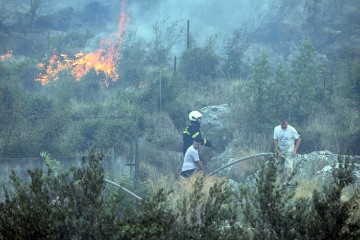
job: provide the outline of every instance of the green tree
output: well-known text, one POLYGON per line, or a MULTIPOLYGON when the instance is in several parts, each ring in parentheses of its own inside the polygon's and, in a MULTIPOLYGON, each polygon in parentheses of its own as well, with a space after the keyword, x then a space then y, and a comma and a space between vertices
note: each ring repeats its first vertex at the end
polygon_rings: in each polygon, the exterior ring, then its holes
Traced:
POLYGON ((310 114, 317 112, 320 108, 324 100, 324 92, 321 76, 323 66, 317 58, 315 50, 310 40, 306 40, 299 48, 299 54, 291 62, 291 71, 289 88, 290 96, 289 117, 293 121, 300 123, 304 123, 308 118, 310 114))
POLYGON ((30 8, 28 14, 30 18, 29 21, 29 29, 31 30, 33 27, 34 23, 38 16, 38 11, 41 6, 42 5, 47 1, 52 1, 50 0, 30 0, 30 8))
POLYGON ((45 174, 39 169, 29 172, 31 179, 31 185, 29 186, 13 173, 11 178, 15 188, 14 193, 6 190, 5 194, 6 198, 5 202, 0 204, 0 235, 1 239, 102 239, 112 239, 116 232, 113 226, 116 216, 117 210, 108 205, 104 191, 105 186, 103 169, 101 165, 101 161, 104 156, 100 153, 96 153, 94 149, 90 152, 89 157, 83 157, 80 167, 73 167, 67 172, 56 175, 52 174, 52 168, 45 174))
POLYGON ((324 20, 324 14, 321 6, 322 2, 322 0, 307 0, 305 1, 304 2, 304 11, 306 18, 304 25, 305 29, 307 29, 308 33, 312 35, 313 34, 317 32, 322 25, 324 20))
POLYGON ((225 53, 225 57, 222 68, 224 73, 226 77, 233 78, 238 78, 245 75, 245 71, 246 67, 244 60, 244 54, 248 47, 249 47, 249 43, 248 39, 246 35, 242 29, 235 29, 232 34, 232 35, 226 42, 224 47, 225 53))
POLYGON ((120 223, 120 235, 121 239, 197 239, 248 239, 248 236, 236 222, 236 207, 234 203, 233 193, 223 180, 218 182, 210 189, 210 195, 207 200, 202 192, 204 185, 204 177, 199 176, 195 181, 194 189, 189 196, 184 196, 179 199, 175 209, 170 208, 169 199, 171 192, 166 192, 162 189, 152 194, 140 204, 140 208, 129 215, 120 223))
POLYGON ((344 188, 354 183, 354 165, 346 158, 339 156, 337 163, 333 165, 332 178, 327 181, 321 190, 315 190, 311 198, 294 198, 294 189, 284 188, 276 183, 277 170, 275 158, 271 158, 262 167, 256 178, 256 185, 252 187, 251 185, 242 189, 241 200, 242 214, 242 223, 250 228, 253 239, 358 239, 360 235, 360 224, 355 212, 359 210, 359 190, 355 190, 354 194, 347 200, 342 200, 342 192, 344 188))
POLYGON ((3 23, 7 20, 11 18, 12 12, 11 13, 10 8, 9 4, 12 1, 8 0, 1 0, 0 5, 0 26, 3 26, 3 23))
POLYGON ((121 57, 119 66, 120 80, 117 82, 120 84, 124 82, 129 84, 132 86, 138 87, 141 81, 144 81, 145 75, 145 65, 147 50, 147 45, 149 44, 139 37, 137 37, 135 33, 130 32, 130 33, 125 34, 125 38, 123 44, 121 48, 121 57))
MULTIPOLYGON (((360 235, 360 224, 353 215, 353 209, 359 209, 359 202, 357 202, 359 197, 359 191, 358 191, 346 201, 342 200, 342 190, 354 182, 354 166, 350 161, 348 157, 341 156, 339 155, 337 163, 333 165, 333 169, 332 172, 333 180, 325 184, 322 190, 315 190, 312 197, 312 202, 308 207, 306 214, 303 214, 304 227, 302 231, 303 237, 309 237, 309 239, 358 239, 360 235), (308 218, 312 220, 309 222, 305 221, 308 218)), ((298 212, 298 216, 302 213, 298 212)))
POLYGON ((4 78, 0 80, 0 138, 3 139, 3 143, 0 147, 0 153, 4 156, 20 156, 26 153, 26 146, 16 144, 24 137, 24 132, 27 127, 26 125, 25 110, 27 94, 24 89, 20 80, 14 78, 11 76, 8 78, 4 78))
POLYGON ((268 59, 268 55, 266 53, 262 53, 252 66, 250 79, 247 81, 246 86, 242 95, 242 98, 245 103, 245 110, 247 118, 247 124, 251 129, 253 131, 259 133, 268 131, 268 127, 272 125, 274 113, 273 102, 270 101, 273 95, 277 94, 272 91, 272 87, 270 84, 272 77, 273 77, 268 59))
POLYGON ((183 74, 188 81, 204 81, 204 79, 209 79, 213 78, 217 76, 217 71, 219 62, 219 58, 215 53, 213 48, 210 46, 206 46, 208 47, 202 48, 198 47, 192 48, 184 52, 181 57, 179 64, 179 72, 183 74))
POLYGON ((179 205, 172 206, 169 202, 170 192, 166 192, 162 189, 153 193, 139 202, 130 201, 127 196, 108 191, 105 189, 104 174, 102 163, 104 156, 92 148, 88 157, 84 157, 80 163, 75 165, 65 172, 61 172, 61 168, 55 168, 53 164, 59 165, 47 153, 41 153, 48 165, 48 171, 44 174, 42 170, 38 169, 29 172, 32 181, 28 184, 14 174, 11 178, 14 185, 14 191, 5 190, 6 201, 0 204, 0 239, 7 239, 156 239, 183 239, 187 237, 195 239, 249 239, 236 222, 237 212, 233 193, 224 180, 218 182, 209 190, 211 195, 207 198, 202 194, 205 182, 204 176, 199 176, 196 180, 196 186, 190 196, 180 196, 179 205))
POLYGON ((274 78, 271 79, 269 86, 269 90, 272 92, 270 98, 269 102, 271 103, 272 107, 272 118, 273 120, 277 119, 281 117, 285 117, 289 116, 289 97, 290 99, 289 92, 289 86, 288 88, 289 80, 289 73, 287 70, 285 65, 280 64, 279 66, 278 64, 276 71, 274 75, 274 78))
POLYGON ((157 22, 153 26, 153 35, 154 37, 150 44, 147 59, 146 57, 146 62, 151 65, 157 67, 163 67, 168 64, 171 58, 170 57, 171 50, 178 40, 183 33, 182 29, 179 24, 179 21, 171 22, 169 24, 169 17, 157 22))
POLYGON ((347 80, 344 87, 344 97, 349 99, 353 103, 352 105, 356 107, 360 101, 360 46, 358 46, 353 49, 354 53, 353 55, 348 57, 346 61, 346 69, 347 80))
POLYGON ((292 230, 297 223, 293 220, 294 209, 290 203, 295 191, 291 189, 286 189, 276 183, 277 173, 277 166, 275 158, 270 158, 267 164, 263 164, 261 170, 256 179, 256 188, 252 189, 247 187, 242 189, 241 200, 242 198, 243 223, 250 227, 254 239, 295 239, 295 234, 292 230))

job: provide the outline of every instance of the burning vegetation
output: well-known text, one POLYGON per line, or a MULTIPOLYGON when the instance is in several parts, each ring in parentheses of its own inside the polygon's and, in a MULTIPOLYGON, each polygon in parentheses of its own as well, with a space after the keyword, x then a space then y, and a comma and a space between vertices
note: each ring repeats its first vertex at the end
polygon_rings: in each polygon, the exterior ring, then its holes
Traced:
POLYGON ((93 52, 86 53, 82 52, 78 52, 72 56, 64 53, 52 55, 47 63, 39 63, 38 67, 40 71, 35 80, 40 81, 42 85, 45 85, 51 81, 55 81, 59 80, 59 72, 68 71, 73 76, 75 80, 79 80, 87 74, 92 68, 97 74, 104 73, 105 75, 104 84, 107 86, 109 82, 118 80, 119 74, 116 67, 121 59, 120 49, 123 41, 122 40, 125 26, 128 21, 128 16, 124 10, 126 6, 125 1, 123 1, 121 7, 122 11, 119 20, 119 27, 115 37, 111 36, 108 38, 102 40, 99 45, 99 49, 93 52))

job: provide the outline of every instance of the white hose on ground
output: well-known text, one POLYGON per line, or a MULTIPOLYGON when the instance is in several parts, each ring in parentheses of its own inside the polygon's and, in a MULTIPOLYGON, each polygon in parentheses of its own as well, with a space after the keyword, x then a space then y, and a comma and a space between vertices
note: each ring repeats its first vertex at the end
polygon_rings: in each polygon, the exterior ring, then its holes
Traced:
POLYGON ((258 154, 245 157, 239 159, 235 159, 235 160, 217 169, 209 173, 208 175, 213 175, 218 172, 230 166, 243 161, 253 158, 261 157, 266 156, 276 156, 284 158, 285 157, 281 155, 277 155, 274 153, 262 153, 258 154))
MULTIPOLYGON (((277 155, 273 153, 261 153, 259 154, 253 155, 237 159, 221 167, 209 173, 208 175, 213 175, 218 172, 230 166, 243 161, 253 158, 261 157, 266 156, 275 156, 284 158, 285 157, 281 155, 277 155)), ((104 181, 118 187, 127 193, 139 200, 142 200, 142 198, 138 196, 129 190, 112 181, 105 179, 104 180, 104 181)))
POLYGON ((142 198, 138 196, 129 190, 112 181, 105 179, 104 180, 104 181, 120 188, 125 191, 125 192, 138 199, 138 200, 142 200, 142 198))

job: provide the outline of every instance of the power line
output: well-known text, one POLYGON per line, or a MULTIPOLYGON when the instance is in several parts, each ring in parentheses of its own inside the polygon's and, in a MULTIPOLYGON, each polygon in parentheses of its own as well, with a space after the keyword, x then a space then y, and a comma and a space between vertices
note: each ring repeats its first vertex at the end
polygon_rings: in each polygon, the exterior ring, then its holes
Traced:
POLYGON ((72 119, 78 120, 83 119, 122 119, 130 117, 128 115, 120 116, 95 116, 85 115, 79 116, 75 115, 69 116, 53 116, 55 115, 49 116, 33 115, 18 117, 20 116, 3 115, 2 116, 6 117, 10 117, 14 119, 20 119, 39 118, 53 118, 72 119))

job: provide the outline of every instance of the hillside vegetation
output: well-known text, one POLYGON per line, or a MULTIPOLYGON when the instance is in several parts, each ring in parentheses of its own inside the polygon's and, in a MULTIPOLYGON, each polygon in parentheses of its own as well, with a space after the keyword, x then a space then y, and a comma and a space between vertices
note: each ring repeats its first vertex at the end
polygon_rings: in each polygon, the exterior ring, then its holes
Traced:
MULTIPOLYGON (((276 160, 271 158, 262 168, 256 178, 256 185, 252 187, 244 185, 239 189, 232 188, 225 179, 206 176, 198 174, 187 180, 183 179, 172 183, 165 179, 163 184, 153 187, 142 200, 132 199, 123 192, 105 186, 103 169, 101 165, 103 158, 102 154, 92 150, 88 156, 82 159, 81 165, 75 166, 63 173, 55 173, 50 166, 47 174, 40 170, 30 171, 31 185, 26 184, 14 174, 11 178, 15 188, 14 193, 6 191, 6 201, 0 203, 0 239, 143 239, 286 239, 359 239, 360 235, 359 215, 360 197, 359 189, 352 191, 351 198, 343 199, 344 191, 353 181, 353 168, 347 159, 339 157, 338 167, 333 170, 333 180, 325 184, 319 191, 315 190, 311 197, 294 197, 295 190, 276 185, 276 160)), ((49 156, 44 156, 50 161, 49 156)))
MULTIPOLYGON (((26 158, 42 156, 47 164, 46 170, 34 169, 28 172, 30 177, 11 174, 12 185, 5 188, 5 200, 0 203, 0 239, 258 239, 360 239, 359 190, 353 187, 354 164, 339 155, 338 168, 333 168, 333 181, 319 184, 309 183, 314 191, 304 193, 277 185, 275 160, 271 158, 263 164, 252 185, 247 184, 232 186, 227 179, 198 174, 188 181, 178 177, 181 163, 182 130, 188 122, 188 112, 209 106, 226 104, 231 109, 226 119, 222 119, 226 130, 217 134, 214 148, 202 155, 207 159, 220 155, 230 147, 240 156, 272 151, 272 132, 280 117, 287 117, 300 134, 302 141, 299 154, 325 149, 338 154, 360 155, 360 117, 359 113, 360 91, 360 43, 357 39, 360 5, 355 1, 331 1, 327 2, 308 0, 288 5, 287 1, 275 1, 271 12, 252 24, 252 29, 246 26, 236 28, 221 39, 214 35, 203 41, 197 32, 191 31, 186 37, 183 21, 157 20, 153 25, 151 37, 145 38, 130 26, 114 34, 104 31, 106 23, 119 21, 118 14, 110 7, 97 2, 79 1, 88 3, 81 9, 68 8, 50 11, 51 1, 29 1, 27 10, 13 6, 11 1, 0 0, 0 112, 0 159, 26 158), (136 176, 132 179, 128 176, 105 172, 102 164, 112 151, 130 165, 136 160, 136 176), (112 174, 116 182, 131 189, 144 198, 136 202, 103 181, 112 174), (299 4, 303 4, 299 33, 290 28, 290 9, 299 9, 299 4), (85 156, 68 169, 58 169, 62 156, 85 156), (177 44, 187 45, 186 49, 174 54, 177 44), (333 20, 327 15, 335 13, 344 18, 333 20), (328 13, 323 7, 335 2, 328 13), (39 12, 41 7, 47 7, 49 14, 39 12), (333 30, 344 26, 344 32, 333 30), (75 69, 84 71, 80 77, 75 69)), ((230 174, 240 182, 261 167, 248 164, 231 170, 230 174)))

